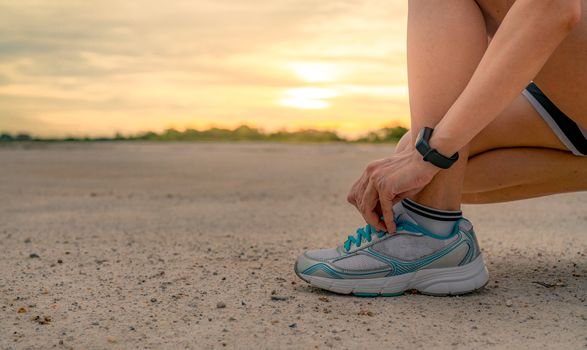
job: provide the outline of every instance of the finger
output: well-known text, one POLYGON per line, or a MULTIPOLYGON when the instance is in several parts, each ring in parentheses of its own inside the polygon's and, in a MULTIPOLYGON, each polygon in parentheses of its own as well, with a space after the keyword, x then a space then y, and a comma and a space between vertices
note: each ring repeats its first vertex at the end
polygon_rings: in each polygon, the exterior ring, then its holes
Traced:
POLYGON ((363 173, 359 178, 353 185, 347 196, 347 201, 351 204, 355 206, 357 206, 358 202, 358 194, 360 191, 362 195, 362 191, 359 190, 361 187, 365 177, 365 173, 363 173))
POLYGON ((378 230, 382 231, 386 231, 385 223, 381 221, 375 210, 378 200, 378 195, 375 187, 370 181, 367 186, 366 190, 362 199, 361 213, 367 223, 378 230))
POLYGON ((379 203, 380 203, 384 219, 384 222, 388 233, 392 233, 395 232, 395 225, 393 209, 392 204, 395 196, 392 192, 388 191, 384 188, 379 190, 379 203))
POLYGON ((364 172, 362 176, 357 183, 354 193, 354 198, 357 208, 361 208, 362 206, 362 201, 365 191, 366 185, 368 181, 368 176, 364 172))
POLYGON ((347 196, 347 202, 353 205, 356 205, 356 202, 354 192, 354 185, 349 192, 347 196))
POLYGON ((374 211, 375 211, 375 212, 378 216, 380 218, 383 216, 381 206, 378 200, 376 207, 374 211))

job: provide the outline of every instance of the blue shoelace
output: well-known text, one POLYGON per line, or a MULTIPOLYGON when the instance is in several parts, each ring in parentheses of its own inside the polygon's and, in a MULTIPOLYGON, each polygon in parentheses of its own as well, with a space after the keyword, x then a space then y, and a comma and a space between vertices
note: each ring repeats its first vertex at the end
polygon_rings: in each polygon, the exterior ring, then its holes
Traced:
MULTIPOLYGON (((367 224, 363 229, 363 227, 356 229, 356 236, 349 235, 347 239, 344 243, 344 249, 348 252, 353 244, 358 248, 360 247, 364 238, 366 242, 371 242, 373 233, 376 233, 378 238, 382 238, 388 232, 384 231, 375 230, 371 225, 367 224)), ((403 227, 401 223, 396 222, 396 231, 399 231, 403 229, 403 227)))

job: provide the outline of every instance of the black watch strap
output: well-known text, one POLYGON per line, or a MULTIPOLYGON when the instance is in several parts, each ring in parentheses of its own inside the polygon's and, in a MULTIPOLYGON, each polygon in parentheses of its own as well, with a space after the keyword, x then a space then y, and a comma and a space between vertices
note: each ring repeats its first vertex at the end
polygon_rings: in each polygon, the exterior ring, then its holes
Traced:
POLYGON ((421 155, 423 156, 423 160, 427 161, 438 167, 443 169, 447 169, 459 159, 458 151, 450 157, 446 157, 446 156, 440 153, 429 145, 429 141, 431 137, 434 130, 433 128, 425 127, 419 132, 416 143, 416 148, 421 155))

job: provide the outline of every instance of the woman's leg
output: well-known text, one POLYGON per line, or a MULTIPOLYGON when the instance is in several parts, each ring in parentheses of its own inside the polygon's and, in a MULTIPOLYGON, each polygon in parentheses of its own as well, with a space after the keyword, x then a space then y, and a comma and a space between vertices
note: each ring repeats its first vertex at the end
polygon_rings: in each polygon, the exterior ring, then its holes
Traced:
MULTIPOLYGON (((587 128, 587 64, 587 19, 587 0, 582 0, 582 18, 566 39, 559 45, 534 79, 538 86, 553 102, 559 108, 583 128, 587 128)), ((496 30, 511 7, 514 1, 476 0, 483 12, 491 35, 496 30)))
POLYGON ((569 152, 544 148, 511 148, 507 149, 497 149, 469 158, 465 179, 462 202, 468 204, 484 204, 511 201, 569 192, 587 191, 587 157, 578 157, 569 152), (486 174, 495 174, 489 178, 486 174))
MULTIPOLYGON (((587 191, 587 157, 577 157, 568 151, 525 98, 521 95, 499 116, 491 124, 472 140, 470 147, 470 154, 466 169, 463 189, 462 202, 472 204, 491 203, 516 200, 566 192, 587 191)), ((412 135, 406 134, 397 146, 395 151, 400 151, 411 143, 412 135)))
MULTIPOLYGON (((411 142, 415 142, 417 132, 424 126, 434 127, 441 119, 466 86, 485 51, 487 47, 487 34, 484 18, 477 4, 472 0, 439 1, 411 0, 409 4, 408 25, 408 71, 411 117, 411 126, 414 131, 411 142)), ((469 151, 465 149, 460 152, 460 160, 449 169, 441 172, 421 192, 412 198, 421 204, 440 209, 458 210, 460 206, 462 185, 469 151)))
MULTIPOLYGON (((443 115, 464 87, 463 79, 470 76, 477 63, 480 48, 484 48, 487 42, 479 38, 475 44, 472 38, 487 32, 485 26, 491 31, 497 28, 513 2, 500 2, 480 0, 472 1, 431 2, 410 1, 410 9, 408 31, 408 66, 413 135, 410 144, 414 142, 417 131, 423 126, 434 126, 443 115), (444 12, 449 6, 458 6, 462 9, 449 16, 444 12), (468 18, 455 18, 468 12, 468 18)), ((530 157, 517 160, 513 169, 524 169, 526 173, 508 179, 510 185, 486 192, 470 192, 479 190, 482 182, 506 180, 505 176, 493 180, 486 178, 497 172, 481 172, 473 169, 491 169, 499 160, 506 161, 505 156, 514 156, 513 152, 472 157, 473 166, 467 174, 467 181, 463 183, 469 157, 466 149, 460 152, 462 159, 449 170, 440 172, 427 187, 414 197, 417 202, 440 209, 458 209, 463 187, 467 190, 466 200, 478 202, 514 199, 584 189, 584 180, 568 176, 568 172, 585 173, 585 161, 570 156, 565 152, 518 151, 514 155, 530 157), (537 175, 535 170, 546 165, 542 156, 559 165, 558 169, 540 170, 541 181, 534 177, 535 184, 520 185, 523 176, 537 175), (552 183, 556 176, 560 176, 558 184, 552 183), (571 182, 562 184, 563 178, 571 182), (474 198, 469 193, 477 193, 474 198)), ((565 112, 583 127, 587 127, 587 104, 584 99, 587 88, 587 66, 583 63, 587 58, 587 11, 583 11, 583 18, 570 35, 556 50, 535 79, 538 84, 560 109, 565 112)), ((548 138, 538 137, 533 126, 526 128, 503 128, 506 123, 492 123, 502 127, 501 132, 516 130, 513 140, 522 138, 520 134, 534 136, 532 144, 501 145, 486 135, 497 134, 486 129, 476 139, 487 142, 485 149, 505 147, 527 147, 550 148, 567 151, 549 129, 548 138)), ((529 105, 521 96, 515 104, 529 105)), ((479 155, 478 151, 471 149, 471 155, 479 155)), ((540 119, 534 110, 530 114, 540 119)), ((545 123, 540 128, 546 130, 545 123)))

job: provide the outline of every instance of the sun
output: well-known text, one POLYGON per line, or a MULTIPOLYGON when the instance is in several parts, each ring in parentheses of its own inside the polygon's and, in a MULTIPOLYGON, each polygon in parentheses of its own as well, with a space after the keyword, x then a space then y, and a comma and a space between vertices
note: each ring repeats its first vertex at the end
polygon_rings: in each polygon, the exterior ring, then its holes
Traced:
POLYGON ((340 69, 335 65, 330 63, 316 62, 294 62, 288 65, 294 73, 302 80, 306 83, 318 84, 323 87, 307 87, 291 88, 284 91, 285 97, 279 101, 281 105, 295 108, 306 109, 322 109, 330 107, 331 103, 327 100, 338 96, 339 92, 325 87, 324 83, 334 82, 340 75, 340 69))
POLYGON ((325 101, 319 100, 307 99, 291 97, 292 98, 286 98, 281 100, 281 104, 290 107, 302 109, 322 109, 330 107, 330 103, 325 101))
POLYGON ((324 100, 336 97, 338 94, 335 90, 323 88, 309 87, 304 87, 300 88, 295 88, 287 89, 285 92, 286 97, 280 101, 281 104, 290 107, 305 109, 321 109, 330 107, 330 103, 324 100))
POLYGON ((312 63, 301 63, 293 63, 289 66, 299 78, 306 82, 311 83, 332 82, 338 78, 340 72, 336 65, 329 63, 322 63, 318 62, 312 63))

